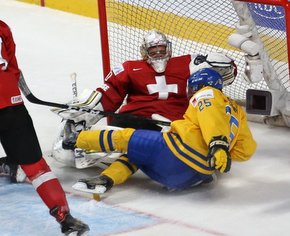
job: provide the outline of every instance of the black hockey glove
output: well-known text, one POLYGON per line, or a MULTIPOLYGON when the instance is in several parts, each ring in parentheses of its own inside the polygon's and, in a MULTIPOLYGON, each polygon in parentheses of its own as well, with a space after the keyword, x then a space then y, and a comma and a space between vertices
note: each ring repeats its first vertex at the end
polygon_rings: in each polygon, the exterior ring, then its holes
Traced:
POLYGON ((209 144, 209 148, 208 159, 209 165, 212 169, 216 169, 220 171, 222 173, 227 172, 230 170, 231 166, 231 158, 229 152, 229 144, 226 137, 224 136, 217 136, 213 137, 209 144))

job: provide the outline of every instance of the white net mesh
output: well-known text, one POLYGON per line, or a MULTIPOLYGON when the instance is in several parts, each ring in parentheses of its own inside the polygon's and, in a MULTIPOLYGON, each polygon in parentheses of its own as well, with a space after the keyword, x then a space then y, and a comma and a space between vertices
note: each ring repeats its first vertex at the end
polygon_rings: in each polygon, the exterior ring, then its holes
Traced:
MULTIPOLYGON (((230 35, 235 32, 235 27, 240 20, 230 0, 122 0, 118 1, 112 0, 106 0, 106 6, 108 25, 110 64, 111 66, 129 60, 141 59, 139 50, 144 32, 150 29, 156 29, 166 34, 172 43, 173 56, 195 53, 205 54, 214 51, 218 51, 223 52, 234 59, 238 66, 238 77, 232 85, 224 89, 225 93, 235 99, 244 100, 247 88, 260 89, 267 89, 268 87, 264 80, 256 84, 247 84, 242 78, 242 74, 245 66, 244 53, 228 45, 227 40, 230 35)), ((282 86, 288 91, 290 90, 288 66, 288 58, 285 28, 285 16, 283 7, 252 3, 248 3, 248 7, 254 20, 257 25, 257 29, 260 39, 264 44, 265 50, 282 86)))

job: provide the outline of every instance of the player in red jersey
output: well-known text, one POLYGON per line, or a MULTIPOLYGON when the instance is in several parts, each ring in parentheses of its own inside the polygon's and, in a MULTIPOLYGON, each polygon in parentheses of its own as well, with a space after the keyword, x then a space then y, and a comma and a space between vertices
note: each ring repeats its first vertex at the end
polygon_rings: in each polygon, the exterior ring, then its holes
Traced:
POLYGON ((23 102, 18 86, 18 82, 20 74, 15 53, 15 45, 12 34, 6 23, 0 20, 0 140, 3 148, 7 155, 7 162, 13 165, 20 165, 23 170, 41 198, 50 210, 50 214, 55 217, 61 226, 61 231, 67 235, 70 233, 75 232, 81 235, 89 230, 89 227, 85 224, 71 216, 65 194, 61 186, 59 181, 50 169, 42 155, 41 149, 35 131, 32 120, 23 102))
MULTIPOLYGON (((174 120, 180 118, 188 105, 188 99, 186 93, 187 79, 190 74, 189 64, 191 60, 191 55, 188 55, 170 58, 171 52, 171 44, 161 37, 155 44, 162 43, 161 45, 150 48, 147 54, 143 53, 144 60, 134 61, 127 61, 121 65, 114 67, 105 80, 105 85, 97 90, 103 94, 101 101, 103 107, 105 111, 115 111, 121 106, 119 113, 128 113, 140 116, 151 118, 152 114, 156 113, 165 117, 170 120, 174 120), (123 99, 127 96, 126 104, 122 105, 123 99), (155 62, 160 68, 154 69, 155 62), (151 56, 149 57, 149 51, 151 56)), ((144 52, 149 45, 145 43, 142 45, 144 52)), ((159 35, 157 33, 155 37, 159 35)))

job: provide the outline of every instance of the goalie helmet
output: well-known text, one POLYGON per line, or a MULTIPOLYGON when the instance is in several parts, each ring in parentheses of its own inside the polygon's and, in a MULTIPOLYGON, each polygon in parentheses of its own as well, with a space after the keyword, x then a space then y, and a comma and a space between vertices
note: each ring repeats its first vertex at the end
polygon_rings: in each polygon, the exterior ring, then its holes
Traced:
POLYGON ((167 63, 171 56, 172 52, 171 42, 168 40, 164 34, 156 30, 151 30, 144 36, 142 46, 141 44, 140 50, 143 60, 146 60, 153 68, 157 73, 161 73, 165 71, 167 63))
POLYGON ((202 88, 206 86, 210 86, 217 89, 222 90, 223 86, 223 79, 221 75, 215 70, 212 68, 204 68, 197 71, 192 74, 191 75, 188 80, 188 97, 190 97, 196 92, 202 88))
POLYGON ((218 53, 214 52, 216 53, 211 53, 207 55, 199 55, 191 61, 190 66, 190 73, 192 74, 204 68, 211 68, 218 72, 222 77, 223 81, 223 86, 225 86, 229 85, 233 83, 236 77, 237 73, 237 67, 233 60, 229 57, 221 53, 218 53))

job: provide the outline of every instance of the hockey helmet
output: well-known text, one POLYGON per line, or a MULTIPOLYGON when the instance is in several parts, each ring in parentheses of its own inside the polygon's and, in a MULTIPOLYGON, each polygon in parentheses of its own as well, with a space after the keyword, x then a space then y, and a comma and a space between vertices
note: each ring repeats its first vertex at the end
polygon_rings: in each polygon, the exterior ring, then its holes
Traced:
POLYGON ((166 68, 167 62, 170 59, 172 52, 171 42, 168 40, 164 34, 156 30, 151 30, 144 36, 142 46, 141 44, 140 50, 143 60, 146 60, 153 68, 156 72, 160 73, 164 72, 166 68))
POLYGON ((217 89, 222 90, 223 86, 223 79, 221 75, 216 71, 212 68, 203 68, 191 74, 188 80, 188 95, 189 97, 202 88, 206 86, 210 86, 217 89))

